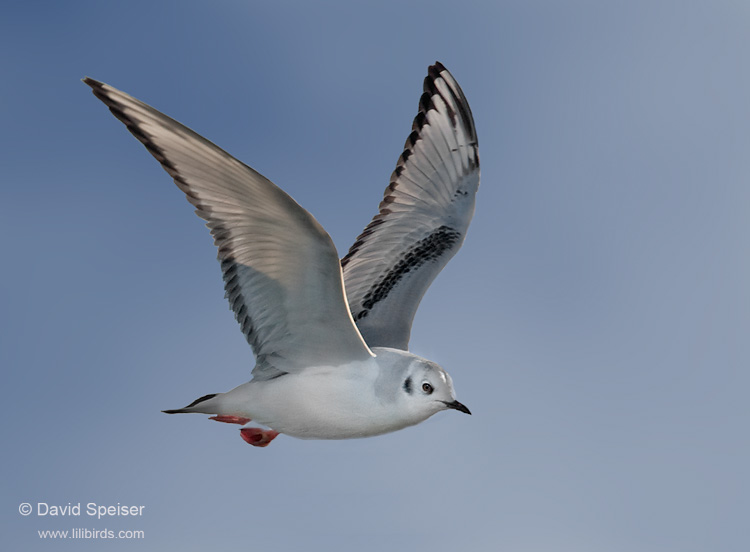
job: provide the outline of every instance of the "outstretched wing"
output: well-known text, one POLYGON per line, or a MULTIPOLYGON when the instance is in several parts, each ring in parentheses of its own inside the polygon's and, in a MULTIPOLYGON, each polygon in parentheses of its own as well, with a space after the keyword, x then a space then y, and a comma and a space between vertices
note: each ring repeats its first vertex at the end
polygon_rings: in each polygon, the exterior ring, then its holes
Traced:
POLYGON ((367 345, 407 349, 413 319, 420 301, 430 284, 461 246, 474 211, 475 197, 480 177, 477 136, 470 108, 461 88, 441 63, 437 62, 428 71, 413 128, 375 216, 341 261, 344 272, 345 287, 352 315, 367 345))
POLYGON ((191 130, 147 105, 108 85, 86 77, 83 81, 90 86, 95 94, 162 165, 194 206, 198 215, 206 220, 218 250, 228 301, 257 359, 255 378, 266 379, 314 365, 335 365, 372 356, 351 318, 343 289, 342 274, 337 253, 330 237, 313 216, 269 180, 191 130))

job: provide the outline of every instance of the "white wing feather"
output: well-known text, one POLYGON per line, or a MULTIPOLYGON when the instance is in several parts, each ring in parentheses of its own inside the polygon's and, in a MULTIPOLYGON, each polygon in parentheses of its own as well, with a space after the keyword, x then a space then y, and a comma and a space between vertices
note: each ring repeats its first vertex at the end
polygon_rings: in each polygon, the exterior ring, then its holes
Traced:
POLYGON ((83 80, 156 158, 195 207, 198 215, 206 220, 217 247, 225 284, 226 295, 257 360, 253 375, 259 379, 267 379, 315 365, 334 365, 369 358, 372 354, 359 333, 350 315, 343 289, 342 275, 337 253, 330 237, 317 221, 288 195, 263 176, 191 130, 147 105, 110 86, 88 78, 83 80))
POLYGON ((389 347, 407 350, 413 318, 424 293, 437 275, 461 247, 474 211, 475 197, 480 178, 477 135, 469 105, 459 86, 444 66, 438 62, 429 68, 412 131, 385 193, 378 212, 341 261, 344 271, 345 288, 352 315, 362 335, 369 346, 389 347))

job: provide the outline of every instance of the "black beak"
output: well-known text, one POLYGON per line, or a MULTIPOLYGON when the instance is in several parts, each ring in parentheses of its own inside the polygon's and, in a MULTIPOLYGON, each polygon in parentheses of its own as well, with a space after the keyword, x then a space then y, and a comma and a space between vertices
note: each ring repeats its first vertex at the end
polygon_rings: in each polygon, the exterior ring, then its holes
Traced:
POLYGON ((454 402, 447 402, 443 401, 445 405, 449 408, 454 409, 467 414, 471 415, 471 413, 469 409, 464 405, 456 400, 452 401, 454 402))

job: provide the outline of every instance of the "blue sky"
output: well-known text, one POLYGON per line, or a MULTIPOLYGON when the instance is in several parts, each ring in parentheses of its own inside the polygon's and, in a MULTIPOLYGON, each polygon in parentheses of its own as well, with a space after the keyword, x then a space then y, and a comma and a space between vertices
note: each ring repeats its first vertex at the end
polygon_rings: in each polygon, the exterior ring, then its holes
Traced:
POLYGON ((748 550, 750 333, 750 8, 746 2, 470 2, 286 3, 246 2, 6 2, 0 26, 0 166, 2 173, 0 344, 4 406, 0 531, 13 550, 453 550, 659 552, 743 551, 748 550), (475 415, 441 413, 420 426, 373 439, 321 443, 280 437, 265 450, 247 446, 232 427, 197 416, 165 416, 158 411, 181 406, 201 394, 226 390, 248 379, 253 358, 228 309, 210 235, 165 173, 79 81, 87 75, 118 87, 181 121, 269 177, 318 218, 343 254, 374 213, 411 125, 427 66, 439 59, 453 72, 471 103, 479 136, 482 177, 475 218, 463 249, 434 283, 417 313, 411 350, 438 361, 452 374, 459 398, 475 415), (19 515, 19 503, 145 505, 143 517, 107 520, 19 515), (74 528, 144 530, 143 540, 41 542, 36 530, 74 528))

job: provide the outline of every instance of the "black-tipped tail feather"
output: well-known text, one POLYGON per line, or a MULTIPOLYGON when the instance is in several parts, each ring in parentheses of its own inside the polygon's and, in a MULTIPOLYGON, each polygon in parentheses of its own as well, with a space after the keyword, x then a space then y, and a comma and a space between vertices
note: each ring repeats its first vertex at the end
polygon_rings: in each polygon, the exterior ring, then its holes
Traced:
POLYGON ((161 411, 168 414, 187 413, 195 412, 192 408, 201 403, 217 396, 219 394, 208 394, 197 399, 190 404, 185 407, 180 409, 165 410, 161 411))

